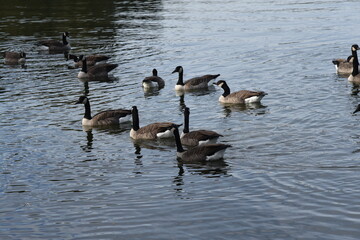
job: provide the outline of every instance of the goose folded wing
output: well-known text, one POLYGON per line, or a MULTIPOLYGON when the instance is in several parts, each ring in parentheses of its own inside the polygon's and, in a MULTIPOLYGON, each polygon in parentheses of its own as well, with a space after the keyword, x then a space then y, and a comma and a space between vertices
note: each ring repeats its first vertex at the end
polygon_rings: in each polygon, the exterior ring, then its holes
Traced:
POLYGON ((115 110, 109 110, 100 112, 93 116, 93 120, 95 121, 99 121, 111 118, 120 119, 118 118, 124 117, 131 114, 131 110, 119 109, 115 110))
POLYGON ((239 98, 244 99, 256 96, 260 96, 266 94, 263 92, 252 91, 246 90, 240 90, 242 91, 235 92, 230 94, 228 97, 235 97, 239 98))
POLYGON ((196 85, 198 85, 205 82, 207 83, 213 79, 217 78, 220 74, 215 75, 211 75, 210 74, 202 76, 198 77, 195 77, 190 79, 185 82, 185 84, 196 85))
POLYGON ((50 46, 59 46, 59 47, 63 46, 63 43, 56 40, 43 40, 39 42, 41 45, 50 46))
POLYGON ((213 131, 205 130, 195 130, 197 131, 192 131, 184 135, 184 138, 194 139, 198 139, 200 141, 204 141, 210 139, 219 137, 224 135, 222 135, 217 133, 213 131))

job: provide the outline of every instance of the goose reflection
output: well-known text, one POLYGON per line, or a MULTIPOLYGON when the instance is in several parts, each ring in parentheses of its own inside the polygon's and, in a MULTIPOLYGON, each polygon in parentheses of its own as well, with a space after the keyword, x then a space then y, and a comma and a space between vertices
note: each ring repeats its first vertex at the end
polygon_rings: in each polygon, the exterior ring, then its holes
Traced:
POLYGON ((141 153, 141 149, 140 145, 139 145, 136 143, 134 143, 135 151, 136 152, 134 152, 136 156, 134 161, 135 165, 135 170, 134 168, 133 173, 137 174, 141 174, 143 173, 142 169, 143 165, 142 160, 141 160, 143 156, 141 153))
POLYGON ((178 166, 179 170, 177 175, 173 177, 175 178, 173 179, 174 189, 177 194, 179 194, 183 193, 184 180, 183 179, 184 172, 185 172, 183 167, 182 164, 178 164, 178 166))
POLYGON ((256 103, 240 104, 232 104, 220 103, 222 106, 225 117, 230 117, 233 111, 234 112, 243 112, 247 111, 251 114, 261 115, 266 113, 266 110, 267 106, 265 106, 260 103, 256 103), (252 111, 252 110, 256 110, 257 111, 252 111))
POLYGON ((156 88, 143 88, 144 96, 145 98, 154 96, 158 96, 160 93, 160 89, 156 88))
POLYGON ((216 92, 216 88, 212 85, 208 87, 208 88, 192 90, 175 90, 175 95, 180 97, 186 95, 186 94, 194 96, 204 96, 209 94, 213 92, 216 92))
POLYGON ((185 96, 183 95, 181 96, 179 96, 179 110, 182 114, 183 113, 186 107, 185 101, 184 98, 185 96))
MULTIPOLYGON (((229 165, 223 160, 225 159, 221 159, 216 161, 212 161, 193 163, 182 163, 180 160, 179 163, 182 169, 185 165, 187 172, 194 174, 202 175, 206 177, 219 177, 228 175, 229 165)), ((183 169, 182 173, 183 175, 185 171, 183 169)))
POLYGON ((93 138, 94 138, 93 136, 92 129, 85 129, 87 130, 83 130, 86 132, 87 136, 87 140, 86 145, 82 145, 80 146, 83 151, 87 152, 91 152, 91 151, 93 148, 93 138))
POLYGON ((175 142, 171 139, 134 139, 130 138, 134 145, 135 149, 135 154, 140 154, 142 148, 145 148, 150 150, 169 151, 169 148, 172 149, 175 147, 175 142))

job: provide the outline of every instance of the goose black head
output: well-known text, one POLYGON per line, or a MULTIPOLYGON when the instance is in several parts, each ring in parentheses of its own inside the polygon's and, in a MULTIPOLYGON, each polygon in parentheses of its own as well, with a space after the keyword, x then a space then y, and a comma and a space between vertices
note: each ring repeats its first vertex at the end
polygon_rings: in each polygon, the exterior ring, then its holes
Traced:
POLYGON ((173 72, 171 73, 180 72, 178 73, 183 72, 183 70, 182 66, 177 66, 173 72))
POLYGON ((216 85, 220 87, 221 87, 225 84, 227 83, 223 80, 219 80, 218 82, 214 83, 216 85))
POLYGON ((356 44, 352 45, 352 49, 351 47, 352 51, 360 50, 358 49, 360 49, 358 45, 356 44))
POLYGON ((66 37, 70 37, 69 32, 65 32, 62 34, 66 37))
POLYGON ((88 98, 85 96, 80 96, 78 100, 75 104, 84 104, 88 102, 88 98))
POLYGON ((155 68, 152 70, 153 76, 157 76, 158 74, 157 68, 156 70, 155 68))
POLYGON ((20 57, 22 58, 26 58, 26 53, 24 52, 20 52, 20 57))

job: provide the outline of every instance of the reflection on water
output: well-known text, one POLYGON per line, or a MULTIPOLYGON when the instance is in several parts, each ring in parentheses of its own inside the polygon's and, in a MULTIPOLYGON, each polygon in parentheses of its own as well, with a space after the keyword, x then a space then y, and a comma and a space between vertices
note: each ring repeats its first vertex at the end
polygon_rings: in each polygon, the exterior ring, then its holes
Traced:
POLYGON ((87 152, 91 152, 92 148, 93 150, 92 144, 93 146, 93 136, 92 131, 93 130, 89 129, 85 131, 87 135, 87 140, 86 145, 82 145, 80 146, 83 151, 87 152))
POLYGON ((237 104, 218 103, 222 105, 225 117, 231 117, 231 114, 234 112, 240 112, 247 111, 252 114, 261 115, 266 113, 266 108, 268 108, 260 103, 239 104, 237 104), (257 111, 252 111, 255 110, 257 111))
MULTIPOLYGON (((180 163, 179 168, 185 166, 188 173, 203 175, 206 177, 219 177, 227 175, 229 165, 223 160, 225 159, 219 159, 221 160, 198 163, 181 163, 181 160, 180 163)), ((182 173, 184 173, 184 170, 182 170, 182 173)))

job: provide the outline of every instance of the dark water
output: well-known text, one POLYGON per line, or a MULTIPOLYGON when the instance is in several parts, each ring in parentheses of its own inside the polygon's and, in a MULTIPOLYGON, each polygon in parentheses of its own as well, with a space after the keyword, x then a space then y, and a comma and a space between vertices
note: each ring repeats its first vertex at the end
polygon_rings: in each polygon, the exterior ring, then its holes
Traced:
POLYGON ((27 52, 27 67, 0 65, 0 162, 0 239, 360 239, 360 227, 360 166, 360 115, 351 114, 359 102, 359 96, 351 94, 354 87, 344 78, 336 75, 331 59, 350 55, 350 45, 360 42, 358 1, 309 1, 301 0, 263 1, 105 1, 94 2, 66 1, 4 1, 0 9, 0 51, 13 50, 27 52), (129 137, 130 123, 119 127, 82 130, 83 107, 74 104, 79 96, 86 94, 90 98, 93 112, 137 105, 140 113, 140 125, 163 120, 181 123, 184 105, 191 109, 190 129, 206 128, 222 133, 221 142, 233 145, 225 154, 224 160, 207 164, 178 164, 174 141, 134 143, 129 137), (77 79, 78 69, 70 69, 62 54, 39 52, 35 45, 37 40, 45 38, 59 38, 63 30, 71 33, 72 54, 104 53, 111 56, 110 62, 119 64, 110 82, 82 82, 77 79), (232 90, 248 89, 268 92, 261 105, 249 108, 224 106, 219 103, 220 89, 177 96, 173 89, 178 76, 170 74, 178 64, 184 66, 185 78, 206 74, 221 74, 220 78, 227 81, 232 90), (141 81, 155 66, 166 82, 165 88, 157 92, 143 93, 141 81))

